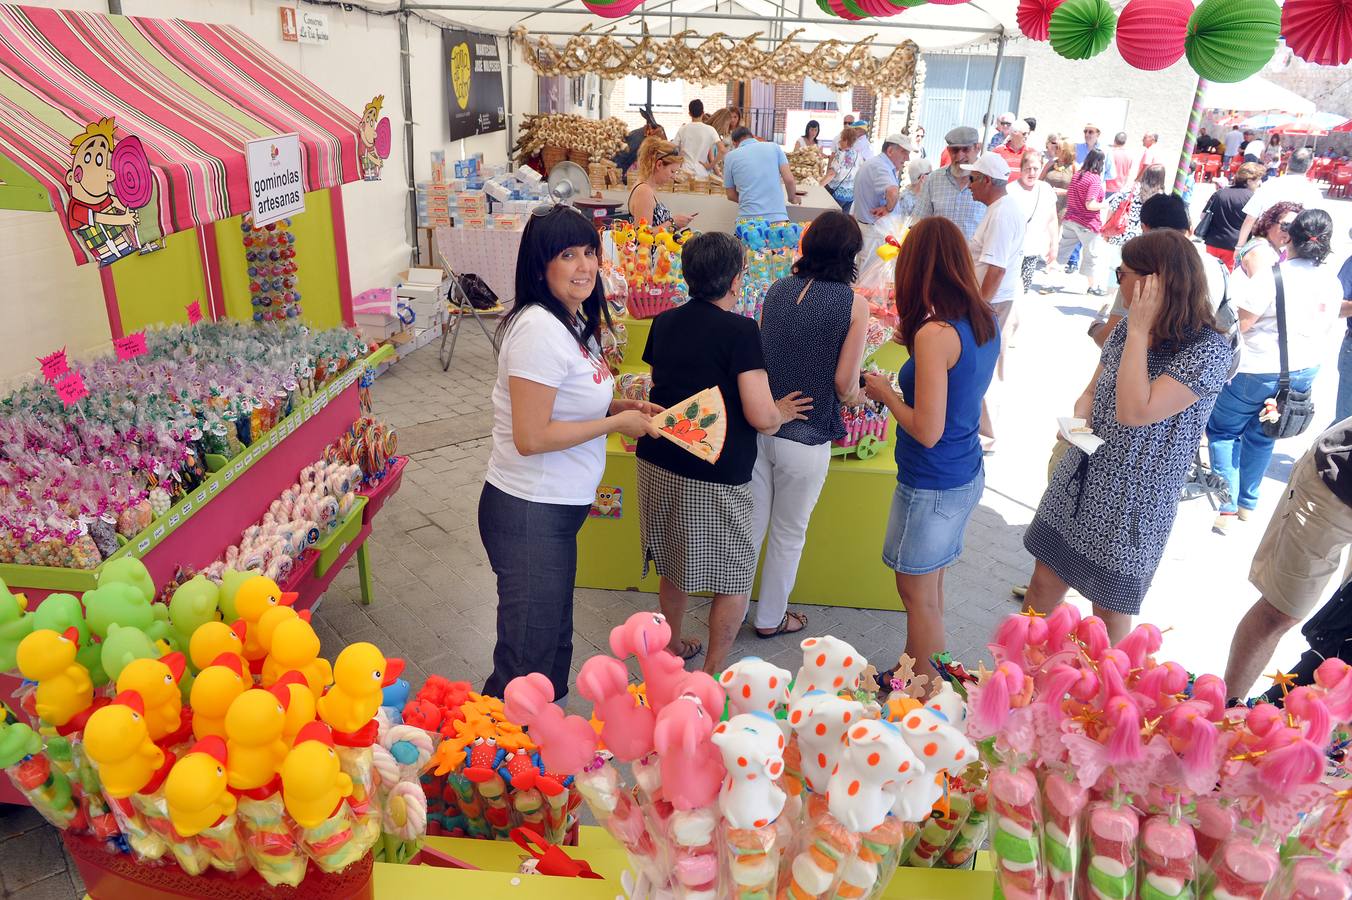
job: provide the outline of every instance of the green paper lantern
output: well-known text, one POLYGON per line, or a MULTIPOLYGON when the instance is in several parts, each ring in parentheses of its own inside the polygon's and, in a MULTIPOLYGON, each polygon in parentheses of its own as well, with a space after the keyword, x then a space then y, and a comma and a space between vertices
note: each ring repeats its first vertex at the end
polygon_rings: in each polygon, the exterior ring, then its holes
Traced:
POLYGON ((1053 49, 1062 57, 1077 60, 1089 59, 1103 52, 1111 42, 1115 33, 1116 17, 1107 0, 1066 0, 1052 12, 1049 22, 1049 38, 1053 49))
POLYGON ((1260 71, 1275 53, 1281 29, 1281 9, 1275 0, 1204 0, 1194 11, 1189 21, 1185 46, 1187 59, 1199 76, 1213 82, 1224 83, 1238 82, 1260 71))

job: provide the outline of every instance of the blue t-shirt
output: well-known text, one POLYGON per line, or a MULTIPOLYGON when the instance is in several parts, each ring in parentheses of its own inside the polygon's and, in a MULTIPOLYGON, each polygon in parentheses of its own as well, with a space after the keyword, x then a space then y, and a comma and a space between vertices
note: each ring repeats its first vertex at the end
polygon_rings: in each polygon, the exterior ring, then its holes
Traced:
MULTIPOLYGON (((1352 299, 1352 256, 1349 257, 1342 266, 1338 274, 1339 280, 1342 286, 1342 290, 1343 294, 1342 299, 1347 300, 1352 299)), ((1352 335, 1352 317, 1350 317, 1346 320, 1348 333, 1352 335)))
MULTIPOLYGON (((977 345, 969 320, 961 319, 948 322, 957 331, 961 342, 960 358, 948 372, 948 394, 944 432, 934 447, 925 447, 898 425, 895 452, 899 481, 917 489, 945 490, 968 484, 982 471, 982 457, 979 430, 982 401, 991 381, 1000 350, 998 335, 984 344, 977 345)), ((915 405, 915 366, 913 358, 907 360, 897 376, 905 403, 915 405)))
POLYGON ((749 138, 727 155, 724 165, 724 183, 726 187, 737 189, 739 198, 738 218, 762 218, 771 221, 784 221, 788 219, 785 194, 779 166, 787 164, 787 156, 779 144, 765 143, 749 138))

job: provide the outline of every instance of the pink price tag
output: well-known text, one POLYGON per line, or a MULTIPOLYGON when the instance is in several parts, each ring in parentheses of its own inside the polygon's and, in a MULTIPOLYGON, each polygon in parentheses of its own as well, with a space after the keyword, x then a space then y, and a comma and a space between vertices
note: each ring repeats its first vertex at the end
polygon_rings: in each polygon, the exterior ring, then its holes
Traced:
POLYGON ((201 322, 203 318, 200 302, 196 300, 186 306, 187 315, 190 325, 195 325, 201 322))
POLYGON ((115 339, 113 343, 119 360, 126 361, 147 353, 146 335, 142 332, 115 339))
POLYGON ((69 406, 88 396, 89 393, 80 374, 72 371, 55 384, 55 388, 63 403, 69 406))
POLYGON ((43 378, 48 382, 55 382, 67 373, 69 369, 65 347, 46 356, 37 358, 40 364, 43 378))

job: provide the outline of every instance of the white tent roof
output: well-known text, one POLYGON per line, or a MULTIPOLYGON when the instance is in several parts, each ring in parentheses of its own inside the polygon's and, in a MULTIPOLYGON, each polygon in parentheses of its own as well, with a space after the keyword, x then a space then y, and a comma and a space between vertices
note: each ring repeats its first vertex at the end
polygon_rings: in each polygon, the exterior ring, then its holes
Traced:
POLYGON ((1313 102, 1259 76, 1255 75, 1240 82, 1229 84, 1209 83, 1204 98, 1205 108, 1245 111, 1245 112, 1278 111, 1299 115, 1309 115, 1314 113, 1316 108, 1313 102))
MULTIPOLYGON (((1020 36, 1014 16, 1018 0, 978 0, 954 6, 925 4, 889 18, 849 22, 824 13, 814 0, 649 0, 627 17, 609 20, 589 12, 579 0, 414 0, 404 8, 480 30, 504 33, 520 23, 533 34, 560 37, 571 35, 590 24, 593 31, 614 27, 617 37, 640 34, 643 23, 655 37, 692 28, 703 37, 720 31, 736 39, 757 32, 775 40, 799 28, 805 29, 799 40, 820 41, 835 39, 851 43, 874 33, 876 46, 889 47, 909 38, 924 50, 945 49, 993 39, 1003 32, 1010 37, 1020 36)), ((398 8, 398 0, 366 0, 364 6, 398 8)))

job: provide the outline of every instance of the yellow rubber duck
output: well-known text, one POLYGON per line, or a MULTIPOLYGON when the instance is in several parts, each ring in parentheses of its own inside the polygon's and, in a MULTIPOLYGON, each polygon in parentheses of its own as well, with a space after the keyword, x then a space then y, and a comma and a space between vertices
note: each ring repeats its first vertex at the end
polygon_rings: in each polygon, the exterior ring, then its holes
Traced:
POLYGON ((227 775, 229 786, 237 790, 251 790, 266 785, 275 778, 288 749, 282 738, 285 722, 285 704, 289 702, 290 689, 270 690, 255 688, 244 691, 232 702, 225 719, 227 750, 227 775))
POLYGON ((190 695, 190 703, 193 711, 192 726, 194 737, 200 741, 212 736, 226 738, 225 719, 233 701, 251 685, 244 675, 246 671, 242 657, 228 651, 219 655, 214 663, 203 668, 194 681, 190 695))
POLYGON ((284 674, 271 689, 275 691, 286 690, 289 695, 282 738, 288 747, 293 746, 297 735, 304 726, 317 720, 317 699, 311 691, 305 679, 300 673, 292 671, 284 674))
POLYGON ((360 730, 376 715, 382 700, 382 687, 393 683, 403 669, 403 660, 397 659, 386 660, 378 648, 368 642, 357 642, 349 645, 340 652, 333 670, 334 684, 318 701, 317 706, 320 717, 337 732, 350 733, 360 730))
POLYGON ((22 639, 17 650, 17 665, 24 678, 37 683, 35 698, 35 711, 40 718, 53 726, 62 727, 91 706, 93 698, 93 684, 87 669, 76 662, 80 634, 74 626, 61 633, 46 629, 35 630, 22 639))
POLYGON ((189 641, 188 653, 193 669, 200 672, 209 666, 219 664, 218 659, 222 653, 229 653, 237 656, 243 661, 243 636, 248 626, 241 621, 229 626, 220 620, 203 624, 193 631, 189 641))
POLYGON ((261 660, 268 653, 255 626, 267 611, 279 607, 291 607, 299 595, 288 592, 282 592, 276 582, 265 576, 257 575, 242 583, 235 594, 235 606, 238 616, 246 624, 243 655, 247 661, 261 660))
POLYGON ((297 736, 295 745, 284 761, 281 772, 283 801, 290 816, 304 828, 316 827, 332 817, 341 802, 352 794, 353 785, 349 776, 342 772, 330 731, 323 723, 313 722, 303 727, 297 736))
MULTIPOLYGON (((280 622, 264 640, 268 640, 269 652, 262 669, 262 683, 265 688, 274 685, 286 672, 295 671, 301 675, 316 699, 320 697, 325 689, 333 682, 333 670, 331 664, 320 656, 320 640, 311 625, 298 616, 280 622)), ((265 622, 277 609, 264 616, 265 622)))
POLYGON ((193 837, 236 811, 236 799, 228 789, 226 770, 227 748, 223 738, 212 736, 199 741, 192 746, 188 753, 175 763, 164 784, 164 793, 169 817, 176 832, 183 837, 193 837))
POLYGON ((144 713, 151 740, 158 741, 179 731, 182 726, 182 694, 178 688, 187 661, 182 653, 174 652, 157 659, 137 659, 128 664, 117 679, 117 691, 137 691, 144 704, 144 713))
POLYGON ((98 709, 90 716, 83 733, 84 750, 96 765, 104 790, 114 799, 123 799, 143 790, 165 763, 165 754, 150 738, 143 701, 140 695, 132 690, 118 693, 111 703, 98 709))

